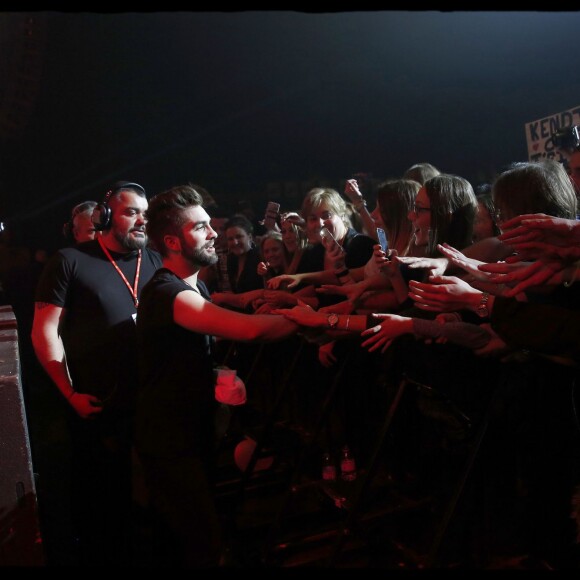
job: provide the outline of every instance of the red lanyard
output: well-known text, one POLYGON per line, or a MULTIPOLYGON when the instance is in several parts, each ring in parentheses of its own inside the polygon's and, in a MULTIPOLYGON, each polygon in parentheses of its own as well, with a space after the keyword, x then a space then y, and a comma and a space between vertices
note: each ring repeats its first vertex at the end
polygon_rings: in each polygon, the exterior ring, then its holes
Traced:
POLYGON ((113 259, 109 251, 106 247, 102 241, 100 237, 97 237, 99 243, 102 249, 106 256, 119 274, 132 295, 134 303, 136 308, 138 307, 138 296, 137 292, 140 273, 141 261, 141 250, 138 251, 138 257, 136 271, 135 276, 134 287, 131 286, 126 277, 117 264, 113 259))

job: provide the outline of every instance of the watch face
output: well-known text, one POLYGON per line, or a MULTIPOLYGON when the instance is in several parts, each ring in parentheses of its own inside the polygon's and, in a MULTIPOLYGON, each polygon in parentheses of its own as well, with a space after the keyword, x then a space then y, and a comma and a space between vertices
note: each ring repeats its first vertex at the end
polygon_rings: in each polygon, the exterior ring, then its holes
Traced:
POLYGON ((489 295, 486 291, 482 295, 481 301, 477 308, 477 313, 480 317, 484 318, 489 316, 488 303, 489 295))
POLYGON ((487 317, 489 313, 488 309, 486 305, 482 305, 477 308, 477 312, 480 317, 487 317))
POLYGON ((339 320, 338 315, 333 313, 334 314, 329 314, 328 319, 328 323, 331 327, 335 327, 338 323, 339 320))

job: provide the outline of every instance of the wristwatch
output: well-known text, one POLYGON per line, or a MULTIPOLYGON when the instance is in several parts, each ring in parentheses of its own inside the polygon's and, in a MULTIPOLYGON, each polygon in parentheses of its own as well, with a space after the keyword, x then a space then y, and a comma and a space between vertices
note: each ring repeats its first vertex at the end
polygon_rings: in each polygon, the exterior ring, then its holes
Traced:
POLYGON ((489 292, 483 292, 480 302, 476 309, 477 313, 481 318, 485 318, 489 316, 488 302, 489 298, 489 292))
POLYGON ((328 324, 331 329, 334 329, 338 325, 339 319, 338 315, 336 313, 332 313, 328 315, 327 320, 328 324))

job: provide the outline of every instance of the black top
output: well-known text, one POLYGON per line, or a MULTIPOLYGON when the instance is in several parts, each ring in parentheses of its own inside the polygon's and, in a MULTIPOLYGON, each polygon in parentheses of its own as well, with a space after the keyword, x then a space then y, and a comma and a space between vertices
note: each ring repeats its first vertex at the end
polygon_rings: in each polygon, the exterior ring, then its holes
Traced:
MULTIPOLYGON (((143 453, 164 457, 177 457, 189 454, 211 453, 214 441, 214 413, 217 404, 214 397, 213 359, 211 349, 213 341, 212 337, 190 331, 176 324, 173 319, 173 306, 175 298, 182 291, 194 291, 189 285, 168 269, 162 268, 153 277, 143 290, 138 312, 137 329, 139 352, 140 388, 136 411, 135 434, 137 450, 143 453)), ((204 284, 198 280, 198 287, 203 297, 210 300, 204 284)))
POLYGON ((247 252, 244 267, 239 277, 237 276, 238 264, 239 259, 236 255, 229 253, 227 257, 227 266, 228 276, 234 293, 241 293, 253 290, 264 288, 264 282, 262 277, 257 272, 257 266, 262 259, 258 248, 254 247, 247 252))
POLYGON ((345 261, 346 268, 357 268, 365 265, 373 254, 373 248, 376 243, 376 241, 364 234, 359 233, 353 228, 348 228, 343 244, 343 248, 346 252, 345 261))
MULTIPOLYGON (((126 407, 132 403, 137 383, 135 320, 136 308, 131 294, 121 277, 102 250, 96 239, 72 248, 63 248, 57 251, 46 264, 35 293, 35 300, 52 304, 64 308, 66 312, 61 331, 69 369, 75 391, 92 394, 100 398, 110 407, 126 407)), ((162 264, 159 253, 147 248, 143 250, 137 295, 141 295, 144 286, 162 264)), ((125 254, 110 254, 133 288, 135 279, 138 251, 125 254)))

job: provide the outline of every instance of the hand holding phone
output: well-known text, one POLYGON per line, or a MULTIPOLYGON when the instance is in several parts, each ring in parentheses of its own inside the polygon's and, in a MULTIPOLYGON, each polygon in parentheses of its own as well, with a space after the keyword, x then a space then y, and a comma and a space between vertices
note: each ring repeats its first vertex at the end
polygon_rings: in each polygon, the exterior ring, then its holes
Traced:
POLYGON ((280 208, 280 204, 276 202, 268 201, 266 208, 264 221, 263 223, 267 230, 277 230, 277 219, 279 212, 280 208))
POLYGON ((359 202, 364 198, 360 190, 356 179, 348 179, 345 184, 345 194, 349 199, 353 203, 357 203, 359 202))
POLYGON ((320 233, 321 238, 325 249, 329 251, 333 250, 340 251, 342 254, 344 250, 337 241, 332 234, 326 227, 322 227, 320 233))
POLYGON ((386 254, 388 251, 388 241, 385 230, 381 228, 376 228, 379 243, 380 243, 382 249, 386 254))

